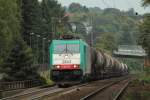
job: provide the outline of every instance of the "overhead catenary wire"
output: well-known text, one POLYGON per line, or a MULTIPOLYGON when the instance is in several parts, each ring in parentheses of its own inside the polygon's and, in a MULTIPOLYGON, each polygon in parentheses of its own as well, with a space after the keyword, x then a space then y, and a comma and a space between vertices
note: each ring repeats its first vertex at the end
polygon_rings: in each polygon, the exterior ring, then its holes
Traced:
POLYGON ((129 4, 129 8, 133 8, 134 6, 127 0, 126 0, 127 4, 128 6, 129 4))
POLYGON ((113 8, 116 8, 116 4, 114 3, 116 3, 115 0, 112 0, 113 4, 113 8))
POLYGON ((110 5, 106 2, 104 1, 106 0, 102 0, 103 4, 107 7, 105 8, 110 8, 110 5))

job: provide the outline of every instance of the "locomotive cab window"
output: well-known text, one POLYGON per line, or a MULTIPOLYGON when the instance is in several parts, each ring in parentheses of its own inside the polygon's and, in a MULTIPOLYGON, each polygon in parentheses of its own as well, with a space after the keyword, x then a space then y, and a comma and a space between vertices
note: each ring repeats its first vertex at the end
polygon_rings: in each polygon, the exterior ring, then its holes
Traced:
POLYGON ((54 46, 54 54, 59 54, 68 53, 72 53, 70 54, 75 53, 79 53, 79 44, 58 44, 54 46))

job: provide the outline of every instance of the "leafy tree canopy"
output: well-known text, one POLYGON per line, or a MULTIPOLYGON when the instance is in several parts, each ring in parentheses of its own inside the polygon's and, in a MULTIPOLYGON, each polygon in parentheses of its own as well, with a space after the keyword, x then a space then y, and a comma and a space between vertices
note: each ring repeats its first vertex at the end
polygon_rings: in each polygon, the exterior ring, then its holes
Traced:
MULTIPOLYGON (((150 13, 144 15, 144 19, 142 20, 141 21, 139 25, 140 29, 139 40, 138 39, 139 44, 141 44, 146 51, 148 55, 149 58, 150 56, 150 13)), ((150 4, 150 0, 143 0, 143 5, 145 6, 149 6, 150 4)))
POLYGON ((40 28, 41 22, 41 17, 40 6, 38 0, 20 0, 18 4, 20 6, 21 12, 21 18, 22 16, 21 23, 22 35, 24 39, 27 43, 28 45, 29 43, 29 39, 30 33, 34 33, 38 34, 42 31, 40 31, 41 27, 40 28))
MULTIPOLYGON (((80 10, 82 7, 82 5, 74 3, 72 3, 68 9, 72 9, 72 5, 74 5, 76 10, 77 11, 69 12, 71 16, 70 17, 70 21, 73 22, 79 22, 84 24, 84 25, 85 26, 80 29, 78 29, 79 23, 77 26, 77 30, 76 32, 83 35, 87 41, 89 41, 92 33, 93 35, 94 45, 96 42, 97 45, 98 46, 103 47, 102 44, 96 37, 101 37, 103 39, 107 41, 111 41, 111 39, 109 40, 107 36, 109 35, 115 37, 116 41, 114 44, 112 48, 114 48, 119 45, 135 45, 138 37, 137 36, 137 35, 139 32, 137 23, 142 19, 142 16, 140 15, 136 15, 136 13, 133 8, 132 8, 125 12, 115 8, 107 8, 103 10, 99 8, 88 8, 88 12, 86 14, 84 11, 80 10), (89 33, 91 34, 86 34, 87 31, 85 30, 88 26, 92 26, 92 32, 89 33), (86 25, 83 23, 87 23, 87 25, 86 25), (97 44, 98 43, 100 43, 100 45, 97 44), (77 12, 80 11, 80 13, 77 12), (105 33, 106 35, 106 36, 104 35, 105 33), (81 31, 82 30, 84 31, 81 31)), ((106 48, 111 51, 112 53, 112 49, 110 48, 106 48)), ((104 43, 103 45, 108 44, 103 41, 103 43, 104 43)))
POLYGON ((88 12, 88 8, 85 6, 83 6, 78 3, 72 3, 71 5, 70 3, 69 10, 71 12, 88 12))
POLYGON ((48 39, 52 39, 52 37, 54 34, 57 35, 57 31, 59 31, 59 29, 62 30, 64 29, 63 20, 65 20, 64 14, 65 16, 65 11, 63 7, 55 0, 43 0, 40 5, 41 6, 42 18, 42 26, 43 24, 42 29, 42 34, 43 32, 45 36, 48 37, 50 38, 48 39), (54 32, 53 34, 51 33, 54 32))
POLYGON ((37 73, 37 67, 33 66, 32 65, 33 61, 32 56, 33 58, 32 51, 26 44, 22 39, 18 39, 16 40, 15 41, 15 45, 11 51, 11 52, 6 60, 2 70, 4 75, 3 81, 14 81, 31 80, 38 79, 39 77, 37 73))
POLYGON ((101 51, 105 52, 109 54, 112 54, 112 51, 116 49, 117 49, 117 41, 115 35, 112 34, 114 33, 104 33, 102 34, 100 35, 102 36, 97 37, 97 41, 95 47, 99 50, 103 50, 101 51))
POLYGON ((1 65, 6 57, 7 57, 10 51, 13 46, 13 41, 15 37, 16 39, 19 35, 20 26, 19 26, 20 24, 18 18, 19 20, 19 15, 17 3, 17 0, 0 0, 0 68, 1 66, 1 65))
POLYGON ((148 54, 150 57, 150 27, 149 29, 150 25, 150 14, 145 15, 145 19, 144 17, 143 23, 142 21, 140 25, 139 24, 140 28, 139 40, 139 44, 141 44, 148 54))
POLYGON ((143 0, 143 6, 149 6, 150 4, 150 0, 143 0))

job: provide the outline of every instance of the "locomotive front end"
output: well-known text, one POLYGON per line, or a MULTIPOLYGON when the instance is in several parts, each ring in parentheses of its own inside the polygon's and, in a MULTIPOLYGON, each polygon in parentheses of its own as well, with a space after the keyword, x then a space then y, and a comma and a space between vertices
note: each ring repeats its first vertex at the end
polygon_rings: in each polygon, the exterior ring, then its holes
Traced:
POLYGON ((79 41, 75 40, 74 41, 72 40, 54 40, 51 45, 50 50, 50 54, 51 62, 50 60, 51 70, 51 79, 56 82, 58 83, 69 84, 67 83, 79 82, 81 80, 82 76, 82 71, 80 67, 80 46, 79 41))

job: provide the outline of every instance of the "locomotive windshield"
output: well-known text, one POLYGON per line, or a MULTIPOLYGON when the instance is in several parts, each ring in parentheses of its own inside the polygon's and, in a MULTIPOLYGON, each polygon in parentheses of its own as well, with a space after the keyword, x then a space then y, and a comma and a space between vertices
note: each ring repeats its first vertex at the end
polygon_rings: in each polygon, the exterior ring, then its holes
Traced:
POLYGON ((54 54, 59 54, 68 53, 72 53, 70 54, 75 53, 79 53, 79 44, 58 44, 54 46, 54 54))

